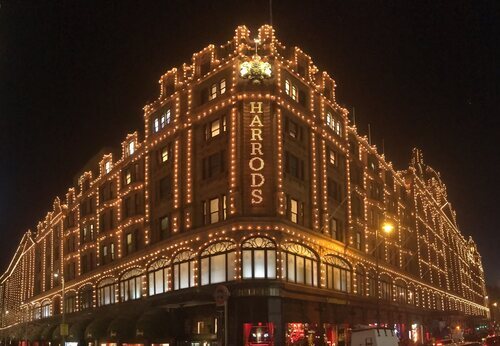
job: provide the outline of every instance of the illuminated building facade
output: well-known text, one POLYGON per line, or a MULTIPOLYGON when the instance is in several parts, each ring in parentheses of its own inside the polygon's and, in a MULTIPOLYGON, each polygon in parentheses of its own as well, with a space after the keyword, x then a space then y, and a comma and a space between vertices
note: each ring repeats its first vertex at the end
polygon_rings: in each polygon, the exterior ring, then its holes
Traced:
POLYGON ((313 64, 312 59, 298 48, 287 48, 279 42, 270 26, 262 26, 254 40, 246 27, 238 27, 232 40, 221 46, 211 45, 193 55, 191 62, 169 71, 160 78, 160 98, 144 107, 144 134, 141 139, 137 132, 126 136, 119 155, 105 154, 85 171, 63 199, 55 198, 52 209, 34 230, 27 231, 0 282, 1 334, 4 340, 58 343, 61 339, 59 325, 64 310, 68 328, 67 341, 85 343, 217 343, 224 339, 224 308, 216 307, 213 293, 221 283, 229 289, 227 337, 230 345, 250 345, 272 341, 277 345, 291 344, 307 338, 314 342, 345 343, 346 329, 352 325, 378 323, 395 327, 402 337, 421 342, 444 326, 465 327, 486 316, 484 272, 475 243, 461 234, 439 174, 424 163, 421 151, 414 150, 409 167, 397 171, 349 121, 347 111, 335 102, 335 81, 313 64))

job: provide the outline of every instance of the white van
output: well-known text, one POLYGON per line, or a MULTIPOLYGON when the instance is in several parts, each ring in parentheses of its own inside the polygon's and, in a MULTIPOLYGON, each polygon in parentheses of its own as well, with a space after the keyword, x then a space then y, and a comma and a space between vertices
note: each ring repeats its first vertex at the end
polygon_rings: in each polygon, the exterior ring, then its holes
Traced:
POLYGON ((353 329, 351 332, 351 346, 398 346, 399 339, 395 334, 394 330, 387 328, 366 328, 364 329, 353 329))

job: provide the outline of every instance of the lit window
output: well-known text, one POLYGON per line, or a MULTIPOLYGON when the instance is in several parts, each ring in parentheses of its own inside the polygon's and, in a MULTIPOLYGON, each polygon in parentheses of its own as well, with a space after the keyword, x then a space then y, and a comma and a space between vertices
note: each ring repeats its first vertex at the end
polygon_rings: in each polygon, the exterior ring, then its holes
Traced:
POLYGON ((169 109, 168 108, 164 114, 165 122, 165 124, 170 124, 171 120, 171 110, 169 109))
POLYGON ((142 283, 142 276, 140 270, 136 269, 128 272, 124 274, 121 280, 120 285, 120 298, 122 302, 132 300, 138 299, 141 297, 142 283))
POLYGON ((226 132, 226 120, 225 116, 208 123, 205 127, 205 134, 206 140, 208 140, 217 136, 224 132, 226 132))
POLYGON ((159 120, 157 117, 155 120, 154 118, 154 131, 155 133, 159 131, 160 127, 159 120))
POLYGON ((356 244, 355 242, 356 249, 360 250, 361 248, 361 234, 362 233, 358 232, 356 234, 356 244))
POLYGON ((226 218, 226 197, 224 194, 222 197, 222 219, 225 220, 226 218))
POLYGON ((244 279, 261 278, 269 278, 273 279, 276 278, 276 245, 269 239, 261 237, 247 239, 242 245, 242 273, 244 279))
POLYGON ((290 220, 295 223, 298 223, 298 201, 294 199, 290 199, 290 220))
POLYGON ((105 166, 105 172, 106 174, 110 172, 111 170, 111 161, 106 161, 105 166))
POLYGON ((168 161, 169 157, 169 149, 168 147, 164 147, 161 152, 161 161, 164 162, 168 161))
POLYGON ((335 167, 336 163, 336 152, 332 150, 330 150, 329 153, 329 160, 330 164, 334 165, 335 167))
POLYGON ((326 123, 330 128, 332 125, 332 117, 331 113, 328 112, 326 116, 326 123))
POLYGON ((225 93, 226 91, 226 80, 224 79, 222 79, 219 84, 220 86, 220 93, 221 95, 225 93))
POLYGON ((195 276, 194 272, 195 266, 195 254, 188 251, 184 251, 175 256, 173 260, 173 281, 173 289, 176 290, 194 286, 195 284, 195 276))
POLYGON ((220 120, 218 119, 211 123, 210 128, 211 137, 214 137, 220 134, 221 130, 220 124, 220 120))
POLYGON ((133 155, 135 151, 135 143, 134 141, 130 141, 128 144, 128 153, 129 155, 133 155))
POLYGON ((289 80, 285 80, 285 93, 288 95, 290 95, 290 82, 289 80))
POLYGON ((285 243, 281 252, 281 256, 282 270, 281 277, 287 281, 312 286, 318 286, 318 263, 317 256, 310 250, 296 243, 285 243))
POLYGON ((209 100, 212 100, 216 98, 217 96, 217 84, 212 84, 211 88, 210 89, 209 100))
POLYGON ((210 209, 210 223, 215 223, 219 221, 219 199, 217 198, 213 199, 212 200, 211 198, 209 207, 210 209))
POLYGON ((125 180, 125 184, 127 185, 131 183, 132 181, 132 175, 130 171, 127 171, 126 173, 125 180))
POLYGON ((157 261, 150 267, 148 275, 149 287, 149 294, 150 296, 166 292, 172 290, 169 283, 170 275, 170 266, 169 262, 165 259, 161 259, 157 261))
POLYGON ((293 100, 297 101, 298 97, 297 96, 297 90, 296 86, 292 86, 292 89, 291 96, 293 100))
POLYGON ((205 249, 201 254, 201 285, 204 285, 229 281, 236 279, 236 246, 230 242, 221 242, 212 245, 205 249))
POLYGON ((326 256, 325 259, 326 265, 325 263, 326 284, 327 288, 347 293, 351 291, 351 269, 348 263, 342 259, 338 257, 332 256, 326 256))
POLYGON ((105 279, 99 283, 97 291, 98 299, 98 306, 102 306, 112 304, 116 303, 115 302, 115 287, 116 285, 112 279, 105 279))
POLYGON ((223 197, 211 199, 203 203, 204 219, 207 224, 212 224, 226 219, 226 195, 221 196, 223 197))

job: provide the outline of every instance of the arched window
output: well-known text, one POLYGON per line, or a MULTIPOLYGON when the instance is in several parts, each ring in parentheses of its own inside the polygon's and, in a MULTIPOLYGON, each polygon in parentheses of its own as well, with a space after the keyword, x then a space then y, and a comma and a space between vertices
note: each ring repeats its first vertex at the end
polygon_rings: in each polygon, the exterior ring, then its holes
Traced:
POLYGON ((365 296, 366 292, 366 279, 365 275, 366 275, 363 267, 357 264, 356 269, 356 292, 358 295, 365 296))
POLYGON ((170 283, 170 262, 165 259, 159 259, 151 265, 148 271, 148 291, 150 296, 166 292, 171 290, 170 283))
POLYGON ((72 293, 67 293, 65 296, 64 303, 64 307, 65 313, 72 313, 76 311, 76 293, 74 292, 70 292, 72 293))
POLYGON ((415 303, 415 288, 413 286, 409 286, 407 292, 407 300, 408 304, 414 305, 415 303))
POLYGON ((173 288, 174 290, 192 287, 195 285, 194 275, 195 261, 195 253, 186 250, 176 255, 173 260, 173 288))
POLYGON ((396 280, 395 285, 395 300, 400 304, 407 304, 408 299, 407 298, 407 291, 406 284, 404 281, 400 280, 396 280))
POLYGON ((382 276, 380 280, 380 287, 381 291, 380 294, 380 298, 383 300, 391 301, 392 297, 392 280, 387 276, 382 276))
POLYGON ((439 310, 444 310, 444 306, 442 296, 440 294, 436 294, 436 309, 439 310))
POLYGON ((142 294, 142 271, 138 269, 133 269, 129 271, 122 275, 120 282, 120 300, 123 302, 137 299, 141 298, 142 294))
POLYGON ((106 305, 113 304, 116 302, 115 295, 116 284, 114 279, 110 278, 109 278, 102 280, 99 284, 97 289, 98 299, 98 306, 102 306, 106 305))
POLYGON ((286 280, 286 281, 314 286, 318 286, 318 277, 317 273, 318 267, 318 261, 316 256, 310 249, 295 243, 287 243, 283 245, 283 249, 281 253, 282 265, 282 278, 286 280))
POLYGON ((377 290, 378 292, 377 284, 376 273, 373 271, 369 271, 368 276, 367 274, 368 288, 368 295, 371 297, 377 297, 377 290))
POLYGON ((89 285, 82 288, 81 287, 79 294, 79 298, 80 310, 84 310, 87 309, 92 308, 93 304, 93 289, 91 285, 89 285))
POLYGON ((45 301, 47 302, 43 302, 41 306, 41 318, 46 318, 51 316, 50 301, 45 301))
POLYGON ((201 264, 200 263, 201 271, 201 285, 204 285, 234 280, 236 273, 236 247, 234 243, 230 242, 219 242, 209 246, 200 254, 201 264))
POLYGON ((242 257, 243 279, 262 278, 276 279, 276 245, 270 239, 262 237, 255 237, 247 240, 241 245, 242 249, 242 257))
POLYGON ((351 268, 349 264, 343 259, 337 256, 327 255, 324 259, 325 264, 326 284, 327 288, 342 292, 347 292, 347 293, 351 291, 351 268))
POLYGON ((36 320, 40 319, 41 317, 41 306, 38 304, 33 307, 33 319, 36 320))

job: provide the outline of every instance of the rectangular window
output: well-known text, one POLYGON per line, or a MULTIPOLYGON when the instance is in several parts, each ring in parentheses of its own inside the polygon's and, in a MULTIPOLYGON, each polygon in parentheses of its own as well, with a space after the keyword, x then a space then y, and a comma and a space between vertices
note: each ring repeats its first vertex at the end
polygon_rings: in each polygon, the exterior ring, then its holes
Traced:
POLYGON ((168 236, 170 232, 170 224, 169 217, 167 216, 162 216, 159 221, 160 225, 160 239, 166 239, 168 236))
POLYGON ((329 150, 329 162, 331 165, 336 166, 337 164, 337 153, 333 150, 329 150))
POLYGON ((128 155, 133 155, 135 151, 135 143, 134 141, 130 141, 128 144, 128 155))
POLYGON ((204 219, 206 224, 210 224, 218 222, 226 219, 226 197, 224 194, 223 196, 211 199, 209 201, 205 201, 203 204, 204 219))
POLYGON ((127 233, 125 237, 125 254, 129 254, 133 252, 137 249, 137 230, 134 230, 134 231, 127 233))
POLYGON ((111 170, 111 161, 106 161, 105 166, 105 173, 108 174, 111 170))
POLYGON ((170 124, 171 120, 171 110, 169 109, 167 109, 163 116, 164 116, 164 122, 163 120, 164 125, 162 127, 166 125, 166 124, 170 124))
POLYGON ((210 223, 215 223, 219 221, 219 199, 217 198, 213 199, 211 199, 210 202, 209 206, 210 208, 210 214, 209 212, 210 218, 210 223))
POLYGON ((155 133, 159 132, 160 128, 160 123, 158 118, 155 118, 154 121, 154 131, 155 133))
POLYGON ((285 151, 285 172, 298 179, 299 179, 303 180, 304 178, 303 171, 304 173, 304 161, 300 159, 296 156, 292 154, 287 151, 286 153, 285 151))
POLYGON ((290 199, 290 220, 295 223, 299 223, 298 222, 299 204, 297 200, 293 199, 290 199))
POLYGON ((290 82, 289 80, 285 80, 285 93, 288 95, 290 95, 290 82))
POLYGON ((297 87, 294 85, 293 84, 291 91, 291 95, 292 99, 296 101, 298 100, 297 87))
POLYGON ((161 162, 163 163, 168 161, 169 157, 169 148, 170 147, 166 146, 162 148, 161 153, 161 162))
POLYGON ((225 171, 225 152, 224 150, 203 158, 203 178, 206 179, 211 178, 220 174, 225 171))
POLYGON ((212 84, 210 89, 209 100, 212 100, 216 98, 217 96, 217 84, 212 84))
POLYGON ((289 136, 295 139, 298 139, 299 135, 299 129, 298 125, 294 122, 293 121, 289 121, 288 124, 288 132, 289 136))
POLYGON ((219 84, 220 89, 220 93, 221 95, 225 93, 226 91, 226 80, 224 79, 222 79, 219 84))

